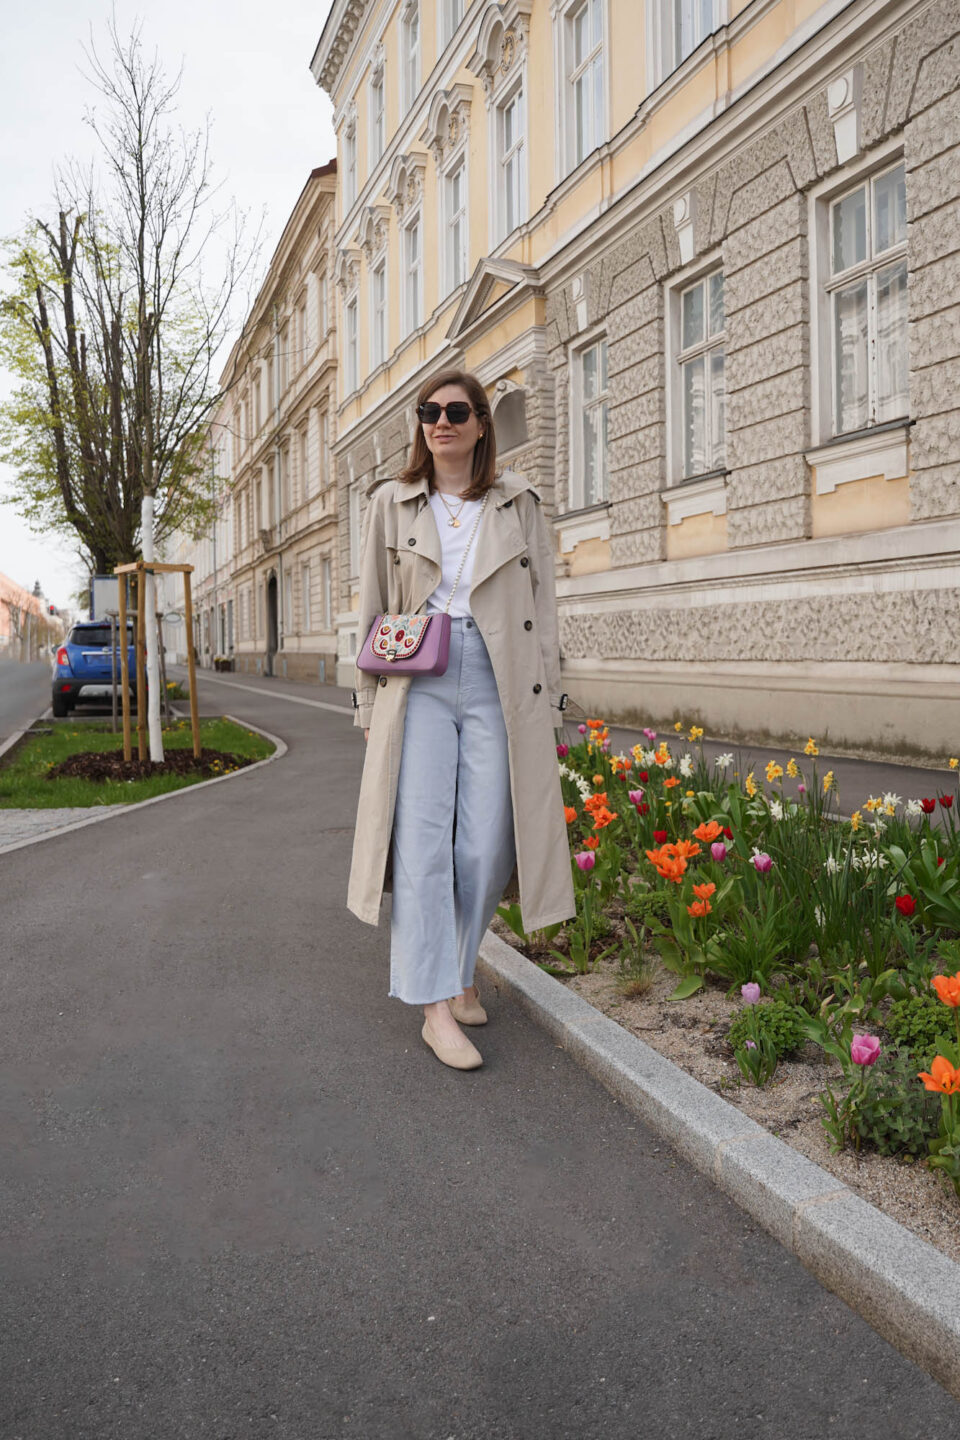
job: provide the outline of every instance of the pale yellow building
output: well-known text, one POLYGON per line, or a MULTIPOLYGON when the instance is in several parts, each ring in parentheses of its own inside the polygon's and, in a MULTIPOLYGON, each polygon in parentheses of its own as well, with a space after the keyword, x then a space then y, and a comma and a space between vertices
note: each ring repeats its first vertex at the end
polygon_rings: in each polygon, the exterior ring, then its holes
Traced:
POLYGON ((890 749, 956 747, 960 678, 952 641, 960 620, 960 147, 960 73, 950 56, 957 9, 947 0, 333 0, 311 67, 335 106, 339 169, 335 244, 341 342, 335 451, 341 502, 338 678, 352 682, 359 527, 369 484, 398 470, 409 442, 415 389, 438 366, 457 362, 478 373, 490 392, 502 458, 537 482, 555 524, 565 687, 587 710, 664 721, 680 714, 718 733, 809 735, 890 749))
MULTIPOLYGON (((194 564, 195 647, 202 666, 218 665, 250 673, 321 682, 335 679, 335 617, 338 586, 338 533, 332 445, 336 432, 336 342, 333 298, 335 161, 312 171, 284 229, 262 285, 220 379, 224 395, 210 425, 211 474, 217 478, 218 520, 199 542, 180 535, 170 557, 194 564)), ((184 659, 185 634, 168 626, 168 647, 184 659)))

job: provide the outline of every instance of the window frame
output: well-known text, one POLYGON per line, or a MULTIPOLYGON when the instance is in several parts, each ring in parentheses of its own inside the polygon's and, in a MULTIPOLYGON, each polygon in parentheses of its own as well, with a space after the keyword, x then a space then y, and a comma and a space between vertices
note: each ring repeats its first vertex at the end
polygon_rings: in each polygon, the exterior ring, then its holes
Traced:
POLYGON ((388 323, 389 317, 388 298, 387 257, 384 250, 373 260, 370 270, 370 368, 371 373, 385 363, 389 354, 389 344, 388 323), (378 276, 382 281, 382 294, 378 303, 377 290, 378 276), (378 319, 381 323, 381 332, 378 338, 378 319))
POLYGON ((438 0, 438 19, 437 32, 440 39, 439 50, 441 54, 451 42, 463 19, 465 11, 464 0, 438 0), (454 9, 458 10, 459 14, 454 18, 454 9))
POLYGON ((678 54, 677 35, 677 18, 681 7, 687 4, 695 6, 699 0, 653 0, 647 7, 647 72, 648 90, 652 91, 673 74, 701 47, 706 39, 727 23, 728 0, 705 0, 712 8, 711 25, 684 54, 678 54))
POLYGON ((356 202, 358 190, 356 117, 352 115, 346 121, 343 128, 343 152, 344 166, 343 195, 344 217, 348 213, 356 202))
POLYGON ((466 146, 460 146, 442 172, 442 198, 441 213, 443 229, 442 256, 443 294, 444 299, 466 282, 469 274, 469 187, 468 156, 466 146), (458 174, 462 176, 461 187, 462 196, 459 209, 453 213, 451 193, 453 182, 458 174), (453 229, 454 222, 459 215, 461 219, 461 234, 458 248, 453 229), (455 259, 459 252, 462 273, 457 277, 455 259))
POLYGON ((609 65, 609 26, 608 0, 562 0, 554 19, 555 73, 561 77, 561 84, 556 87, 557 182, 569 175, 604 143, 610 130, 609 107, 610 82, 609 65), (593 113, 593 123, 596 129, 592 144, 579 156, 577 150, 576 102, 576 84, 597 56, 599 51, 601 95, 599 113, 593 113), (596 3, 600 12, 601 36, 599 43, 578 69, 575 64, 575 23, 580 11, 596 3))
POLYGON ((873 226, 874 188, 876 181, 905 164, 902 137, 845 167, 842 173, 810 192, 810 268, 814 299, 811 309, 812 400, 811 435, 814 446, 844 441, 854 436, 866 436, 888 426, 908 423, 910 412, 909 378, 910 374, 909 328, 906 333, 906 409, 898 415, 877 419, 877 391, 876 274, 900 262, 906 265, 908 293, 910 280, 908 235, 878 256, 875 252, 835 275, 832 260, 832 216, 835 205, 861 188, 866 188, 869 199, 866 229, 869 242, 873 226), (859 278, 868 278, 867 422, 852 429, 839 430, 836 357, 835 293, 859 278))
POLYGON ((307 634, 312 633, 311 579, 311 566, 309 558, 300 560, 301 617, 302 633, 307 634))
POLYGON ((368 153, 369 170, 373 170, 382 158, 386 143, 386 87, 383 61, 372 69, 368 85, 368 153), (379 105, 376 99, 379 94, 379 105))
POLYGON ((419 92, 421 71, 422 26, 419 0, 406 0, 400 16, 401 82, 400 86, 401 112, 405 116, 413 105, 419 92))
POLYGON ((403 330, 404 339, 410 336, 422 325, 424 308, 423 263, 424 252, 423 239, 424 234, 422 208, 418 205, 405 219, 402 227, 401 238, 402 251, 401 255, 403 330), (409 252, 411 234, 415 229, 418 233, 418 248, 415 268, 411 264, 409 252), (416 305, 411 303, 411 271, 415 269, 417 281, 416 305))
POLYGON ((494 151, 496 176, 494 216, 494 246, 502 245, 528 217, 529 202, 527 168, 528 141, 525 72, 521 71, 520 75, 496 97, 493 108, 495 146, 494 151), (516 184, 517 213, 511 225, 508 205, 508 187, 506 169, 510 154, 517 157, 516 184), (518 101, 519 107, 518 137, 508 154, 505 143, 506 112, 518 101))
POLYGON ((610 449, 609 432, 610 387, 609 382, 609 339, 605 324, 582 333, 568 348, 569 400, 569 444, 570 466, 568 477, 566 514, 609 503, 609 453, 610 449), (584 488, 585 468, 584 421, 587 410, 600 407, 606 410, 605 441, 600 453, 600 493, 593 499, 587 499, 584 488), (585 354, 601 345, 606 349, 606 384, 590 402, 584 401, 583 367, 585 354))
MULTIPOLYGON (((727 416, 726 365, 727 330, 726 305, 723 330, 710 335, 708 327, 709 306, 708 299, 710 277, 719 274, 726 279, 720 250, 703 257, 677 274, 665 288, 666 380, 665 390, 667 451, 666 486, 670 489, 694 484, 709 477, 724 476, 728 473, 729 426, 727 416), (723 352, 724 361, 723 464, 709 464, 707 469, 689 475, 684 473, 684 411, 683 366, 701 356, 706 357, 719 350, 723 352), (682 296, 700 284, 705 285, 704 339, 689 346, 682 346, 682 296)), ((710 413, 712 417, 712 388, 708 387, 707 393, 710 398, 710 413)), ((716 459, 710 439, 710 462, 716 459)))
POLYGON ((350 395, 356 392, 359 386, 360 365, 359 360, 359 317, 358 294, 355 290, 344 296, 343 306, 344 320, 344 368, 345 394, 350 395))

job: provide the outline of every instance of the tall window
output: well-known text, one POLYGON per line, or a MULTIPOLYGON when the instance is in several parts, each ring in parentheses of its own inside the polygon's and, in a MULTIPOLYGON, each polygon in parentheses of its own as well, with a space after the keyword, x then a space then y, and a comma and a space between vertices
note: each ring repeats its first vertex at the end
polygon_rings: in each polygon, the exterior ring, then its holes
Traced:
POLYGON ((723 21, 727 13, 726 0, 655 0, 651 11, 652 29, 648 81, 653 87, 681 64, 723 21))
POLYGON ((831 352, 834 434, 840 434, 906 416, 909 412, 905 169, 903 162, 865 181, 830 204, 830 266, 826 288, 830 310, 831 352))
POLYGON ((463 17, 463 0, 441 0, 441 41, 444 47, 451 40, 463 17))
POLYGON ((299 432, 299 463, 301 499, 306 499, 310 490, 308 460, 308 429, 305 424, 299 432))
POLYGON ((329 472, 329 424, 328 413, 326 409, 319 411, 319 448, 318 465, 321 487, 328 485, 332 478, 329 472))
POLYGON ((422 264, 421 221, 419 215, 404 227, 404 309, 405 333, 409 334, 422 323, 422 264))
POLYGON ((359 372, 358 341, 358 304, 356 294, 345 303, 344 312, 345 328, 344 347, 346 391, 350 394, 357 389, 359 372))
POLYGON ((461 163, 445 177, 447 234, 446 239, 446 259, 447 293, 456 288, 466 279, 467 263, 467 193, 465 164, 461 163))
POLYGON ((372 74, 369 87, 370 149, 370 165, 372 169, 383 155, 385 136, 385 100, 384 72, 382 66, 372 74))
POLYGON ((679 297, 677 370, 674 379, 677 387, 682 478, 688 478, 721 469, 725 466, 725 386, 724 363, 725 320, 723 275, 719 270, 681 291, 679 297))
POLYGON ((602 52, 603 30, 602 0, 585 0, 568 17, 570 32, 570 67, 569 77, 572 112, 571 138, 573 164, 577 165, 600 144, 604 136, 603 56, 602 52))
POLYGON ((302 296, 297 306, 297 348, 298 352, 294 369, 298 370, 306 363, 308 345, 307 310, 305 296, 302 296))
POLYGON ((375 368, 385 362, 387 351, 386 261, 385 256, 376 265, 371 274, 371 368, 375 368))
POLYGON ((525 216, 524 98, 522 89, 518 89, 497 108, 499 163, 500 239, 510 234, 525 216))
POLYGON ((310 566, 308 561, 301 564, 301 572, 300 583, 302 602, 302 628, 305 633, 309 633, 312 629, 311 598, 311 585, 310 566))
POLYGON ((404 112, 411 107, 418 93, 420 81, 420 21, 418 0, 408 0, 401 22, 402 70, 401 96, 404 112))
POLYGON ((278 398, 283 395, 289 385, 290 369, 290 324, 285 324, 279 333, 278 363, 279 367, 278 376, 278 398))
POLYGON ((605 337, 601 337, 574 353, 573 390, 573 464, 571 472, 570 508, 586 507, 603 501, 607 495, 607 451, 608 413, 607 342, 605 337))
POLYGON ((324 629, 330 629, 332 622, 332 580, 331 563, 328 558, 323 558, 321 563, 322 601, 323 608, 322 621, 324 629))
POLYGON ((327 276, 325 272, 318 278, 318 332, 321 342, 325 337, 328 330, 328 285, 327 276))
POLYGON ((353 119, 346 126, 344 130, 343 155, 344 161, 344 180, 343 184, 344 198, 344 210, 349 210, 356 200, 357 192, 357 156, 356 123, 353 119))

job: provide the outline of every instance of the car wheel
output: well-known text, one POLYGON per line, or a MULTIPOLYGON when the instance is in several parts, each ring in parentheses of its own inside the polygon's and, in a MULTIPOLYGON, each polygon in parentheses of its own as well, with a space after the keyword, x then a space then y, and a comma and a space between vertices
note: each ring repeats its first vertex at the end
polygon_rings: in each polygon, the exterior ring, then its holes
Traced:
POLYGON ((52 698, 52 713, 55 718, 64 718, 68 715, 69 709, 68 703, 66 697, 61 693, 55 693, 52 698))

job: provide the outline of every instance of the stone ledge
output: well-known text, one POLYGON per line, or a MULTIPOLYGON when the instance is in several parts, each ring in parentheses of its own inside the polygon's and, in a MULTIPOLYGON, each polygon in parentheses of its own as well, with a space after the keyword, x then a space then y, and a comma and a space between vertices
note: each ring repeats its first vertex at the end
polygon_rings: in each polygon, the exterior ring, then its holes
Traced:
POLYGON ((586 1070, 757 1220, 826 1286, 864 1317, 882 1336, 960 1399, 960 1267, 859 1197, 696 1080, 519 954, 489 930, 480 947, 480 969, 554 1036, 586 1070))

